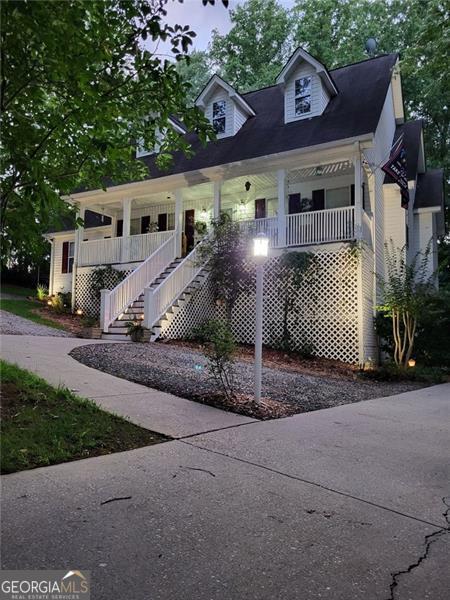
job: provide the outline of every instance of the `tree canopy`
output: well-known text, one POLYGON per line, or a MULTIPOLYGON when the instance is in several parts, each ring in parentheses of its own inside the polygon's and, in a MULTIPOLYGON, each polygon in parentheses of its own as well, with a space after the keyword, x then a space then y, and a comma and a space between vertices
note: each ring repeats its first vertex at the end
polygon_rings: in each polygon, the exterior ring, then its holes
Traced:
POLYGON ((170 127, 169 116, 175 114, 205 142, 213 133, 210 126, 200 111, 186 104, 189 87, 177 71, 175 62, 185 55, 195 35, 188 26, 172 25, 165 22, 167 0, 104 0, 100 2, 87 2, 83 0, 25 1, 6 0, 1 3, 0 94, 1 126, 1 215, 3 260, 32 247, 32 239, 37 247, 40 235, 63 210, 61 196, 70 192, 79 184, 101 187, 106 176, 118 182, 145 177, 146 169, 142 163, 134 160, 132 140, 142 140, 146 147, 154 147, 157 131, 163 132, 164 138, 158 160, 161 167, 168 165, 173 150, 190 151, 186 141, 170 127), (156 49, 160 40, 169 42, 175 61, 162 60, 156 49))

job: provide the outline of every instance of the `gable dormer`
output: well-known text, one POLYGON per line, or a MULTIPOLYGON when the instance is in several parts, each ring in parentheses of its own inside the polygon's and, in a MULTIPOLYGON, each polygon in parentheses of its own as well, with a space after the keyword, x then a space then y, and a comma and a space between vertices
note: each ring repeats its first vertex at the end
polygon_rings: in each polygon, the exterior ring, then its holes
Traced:
MULTIPOLYGON (((163 130, 157 128, 155 132, 156 143, 154 147, 150 149, 145 148, 142 140, 139 140, 136 146, 136 158, 140 158, 147 155, 156 154, 160 151, 160 149, 165 137, 167 129, 163 130)), ((184 135, 187 131, 181 123, 174 117, 169 117, 168 120, 169 126, 179 134, 184 135)))
POLYGON ((285 123, 292 122, 321 115, 324 111, 330 99, 338 93, 337 89, 326 67, 301 48, 298 48, 291 57, 277 78, 277 84, 284 84, 285 123))
POLYGON ((255 116, 255 112, 240 94, 230 85, 217 75, 214 75, 209 81, 196 100, 195 104, 204 111, 206 118, 210 121, 214 128, 219 139, 235 135, 250 116, 255 116))

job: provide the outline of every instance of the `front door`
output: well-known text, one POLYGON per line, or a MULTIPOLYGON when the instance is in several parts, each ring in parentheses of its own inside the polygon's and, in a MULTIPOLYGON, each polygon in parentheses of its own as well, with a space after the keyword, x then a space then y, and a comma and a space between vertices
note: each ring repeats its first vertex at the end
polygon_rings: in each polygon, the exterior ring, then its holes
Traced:
POLYGON ((185 253, 186 254, 190 252, 194 246, 194 235, 195 231, 194 227, 195 221, 195 213, 194 209, 190 209, 185 211, 185 225, 184 229, 185 239, 186 246, 185 253))
POLYGON ((260 198, 262 199, 256 199, 255 202, 255 219, 261 219, 266 217, 266 202, 265 198, 260 198))

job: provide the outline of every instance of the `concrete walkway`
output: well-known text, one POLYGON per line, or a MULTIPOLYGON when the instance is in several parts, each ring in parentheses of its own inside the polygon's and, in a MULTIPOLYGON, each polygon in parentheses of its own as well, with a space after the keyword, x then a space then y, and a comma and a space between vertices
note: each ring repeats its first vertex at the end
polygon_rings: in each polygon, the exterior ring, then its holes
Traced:
POLYGON ((252 422, 250 418, 223 411, 162 392, 109 375, 83 365, 67 354, 74 348, 81 345, 106 342, 89 340, 26 336, 2 336, 1 354, 4 359, 36 373, 54 385, 64 385, 81 396, 92 399, 95 403, 107 410, 129 418, 132 422, 157 432, 177 438, 252 422))
MULTIPOLYGON (((257 422, 146 448, 10 475, 3 477, 3 569, 60 568, 90 570, 93 584, 92 600, 248 600, 447 600, 450 587, 449 519, 450 511, 450 384, 395 396, 346 405, 271 422, 257 422)), ((31 358, 32 340, 23 356, 6 340, 6 357, 54 378, 72 378, 67 372, 51 374, 52 361, 67 367, 67 359, 60 361, 47 346, 31 358)), ((116 381, 115 394, 121 394, 127 382, 99 377, 97 385, 86 376, 86 367, 79 366, 77 387, 84 396, 116 381)), ((148 391, 148 403, 163 404, 163 399, 148 391)), ((59 340, 61 355, 63 344, 86 343, 73 340, 59 340)), ((169 403, 170 419, 178 416, 169 403)))

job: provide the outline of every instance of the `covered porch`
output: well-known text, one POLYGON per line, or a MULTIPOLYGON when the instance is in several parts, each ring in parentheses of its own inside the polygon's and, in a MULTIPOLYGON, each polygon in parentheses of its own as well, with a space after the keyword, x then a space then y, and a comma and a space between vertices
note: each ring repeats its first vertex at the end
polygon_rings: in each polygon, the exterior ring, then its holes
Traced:
MULTIPOLYGON (((99 203, 80 202, 80 217, 87 208, 111 218, 111 226, 103 239, 85 240, 83 228, 78 228, 75 242, 78 266, 113 265, 134 265, 146 259, 174 235, 176 257, 186 256, 208 231, 212 220, 225 213, 245 231, 256 233, 263 231, 269 236, 271 247, 279 249, 337 242, 348 242, 362 237, 364 227, 369 230, 370 201, 367 184, 358 156, 297 167, 270 170, 266 172, 241 175, 237 177, 187 185, 173 190, 144 193, 121 198, 106 192, 99 203)), ((148 181, 149 190, 153 182, 148 181)))

